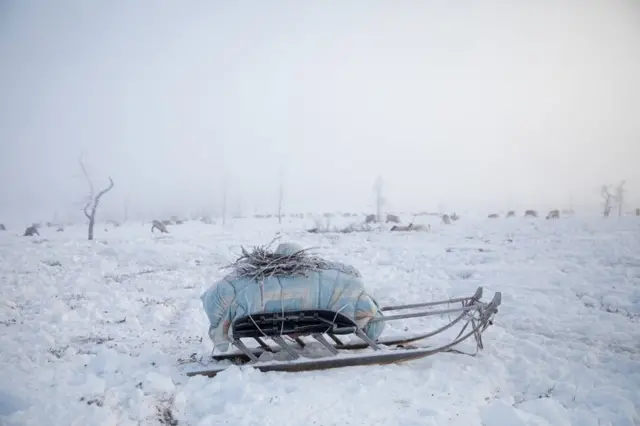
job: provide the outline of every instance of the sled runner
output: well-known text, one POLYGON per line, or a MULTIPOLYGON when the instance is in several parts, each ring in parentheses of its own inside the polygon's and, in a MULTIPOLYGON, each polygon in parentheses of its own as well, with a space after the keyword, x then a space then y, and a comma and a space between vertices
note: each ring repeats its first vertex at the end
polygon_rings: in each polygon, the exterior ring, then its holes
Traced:
MULTIPOLYGON (((376 365, 403 362, 425 357, 442 352, 460 352, 453 348, 471 337, 475 338, 476 350, 483 349, 482 333, 490 324, 501 302, 501 292, 496 292, 491 302, 482 302, 483 288, 479 287, 473 296, 406 305, 382 307, 377 310, 386 314, 369 319, 368 325, 402 319, 452 314, 458 315, 444 325, 434 330, 417 335, 388 339, 373 339, 351 318, 336 310, 324 309, 296 309, 277 312, 262 312, 238 317, 230 324, 233 336, 230 344, 238 350, 212 356, 213 360, 233 365, 246 365, 264 372, 274 371, 295 372, 368 365, 376 365), (448 343, 437 346, 412 347, 408 344, 436 336, 457 325, 461 328, 457 336, 448 343), (312 340, 305 342, 304 338, 316 340, 329 354, 318 358, 305 357, 303 350, 312 340), (289 360, 271 361, 261 361, 260 357, 267 353, 288 355, 289 360), (344 336, 357 336, 359 343, 343 343, 344 336), (243 339, 253 340, 259 345, 254 348, 248 348, 243 339), (458 303, 458 307, 439 309, 434 308, 458 303), (418 312, 400 313, 395 312, 422 309, 418 312), (276 345, 269 345, 265 340, 272 340, 276 345)), ((187 376, 202 375, 212 377, 224 370, 228 367, 190 371, 187 376)))

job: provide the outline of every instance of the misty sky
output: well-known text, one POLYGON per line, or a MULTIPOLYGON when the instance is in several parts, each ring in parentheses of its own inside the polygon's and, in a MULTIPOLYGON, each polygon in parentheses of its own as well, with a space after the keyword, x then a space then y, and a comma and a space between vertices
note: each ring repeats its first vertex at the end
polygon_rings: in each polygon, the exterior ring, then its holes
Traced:
POLYGON ((280 174, 284 177, 285 211, 372 210, 375 176, 383 175, 389 210, 445 210, 567 207, 571 196, 576 207, 599 203, 598 186, 627 179, 630 203, 640 202, 640 2, 636 0, 530 1, 329 0, 321 1, 60 1, 2 0, 0 10, 0 221, 52 220, 54 214, 77 218, 87 189, 77 162, 81 153, 97 188, 105 185, 110 174, 117 185, 104 199, 103 218, 121 216, 126 202, 131 215, 149 217, 215 209, 220 204, 225 181, 229 191, 229 209, 275 211, 280 174))

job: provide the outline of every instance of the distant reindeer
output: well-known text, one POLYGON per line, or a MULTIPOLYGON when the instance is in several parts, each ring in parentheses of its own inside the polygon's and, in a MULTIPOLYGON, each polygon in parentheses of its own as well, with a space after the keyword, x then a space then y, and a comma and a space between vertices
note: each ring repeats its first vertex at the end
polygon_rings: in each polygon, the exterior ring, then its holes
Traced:
POLYGON ((5 225, 0 223, 0 231, 6 231, 6 229, 5 225))
POLYGON ((411 222, 408 226, 394 225, 391 229, 391 231, 425 231, 429 230, 429 228, 423 225, 415 225, 411 222))
POLYGON ((27 227, 24 233, 24 236, 31 236, 36 235, 40 236, 37 227, 38 229, 37 224, 30 225, 32 226, 27 227))
POLYGON ((365 219, 365 223, 374 223, 376 220, 376 216, 373 214, 368 214, 365 219))
POLYGON ((386 217, 386 223, 390 223, 389 222, 398 224, 399 222, 400 224, 400 218, 396 215, 391 214, 387 214, 386 217))
MULTIPOLYGON (((200 218, 200 221, 205 224, 212 225, 210 224, 215 224, 215 221, 209 216, 204 216, 200 218)), ((260 218, 265 218, 265 216, 257 216, 260 218)))
POLYGON ((549 212, 546 218, 547 219, 559 219, 560 215, 559 210, 555 209, 549 212))
POLYGON ((640 208, 636 208, 635 211, 636 216, 640 216, 640 208))
POLYGON ((512 210, 508 211, 508 212, 506 216, 508 218, 513 217, 517 216, 516 215, 515 211, 512 210))
POLYGON ((451 216, 451 220, 456 221, 458 221, 460 218, 458 214, 454 212, 451 216))
POLYGON ((448 214, 444 214, 442 217, 442 222, 445 224, 449 224, 451 223, 451 219, 449 215, 448 214))
POLYGON ((63 227, 59 227, 56 232, 64 232, 64 228, 63 227))
POLYGON ((537 211, 533 210, 526 210, 524 216, 527 217, 538 217, 538 215, 537 211))
POLYGON ((157 229, 162 233, 167 233, 169 232, 166 227, 163 223, 157 220, 153 220, 152 225, 151 232, 154 232, 155 229, 157 229))
POLYGON ((499 218, 499 214, 493 213, 494 214, 489 214, 488 217, 489 218, 493 219, 498 218, 499 218))

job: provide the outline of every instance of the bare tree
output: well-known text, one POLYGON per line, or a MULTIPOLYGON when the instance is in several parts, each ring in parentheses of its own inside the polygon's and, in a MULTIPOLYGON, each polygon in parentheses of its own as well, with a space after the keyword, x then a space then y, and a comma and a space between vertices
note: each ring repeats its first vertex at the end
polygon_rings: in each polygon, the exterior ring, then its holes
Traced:
POLYGON ((109 177, 109 186, 99 192, 94 197, 94 187, 85 167, 81 156, 79 160, 79 164, 84 175, 89 185, 89 193, 88 200, 83 209, 85 215, 89 221, 88 228, 88 240, 93 240, 94 232, 95 218, 101 197, 114 187, 114 183, 111 177, 109 177))
POLYGON ((612 207, 612 201, 613 203, 615 197, 614 196, 610 191, 608 186, 607 185, 603 185, 601 189, 601 194, 603 198, 603 214, 604 218, 609 217, 612 207))
POLYGON ((383 188, 383 181, 381 176, 378 176, 374 184, 374 188, 376 200, 376 222, 382 222, 382 210, 386 200, 385 199, 382 192, 383 188))
POLYGON ((224 184, 223 189, 222 210, 222 222, 223 226, 226 225, 227 209, 227 185, 226 178, 224 184))
POLYGON ((242 204, 241 200, 237 200, 236 203, 235 207, 235 211, 234 216, 237 218, 242 218, 243 216, 242 208, 242 204))
POLYGON ((279 185, 278 198, 278 208, 277 213, 278 223, 281 224, 282 222, 282 213, 283 193, 283 185, 282 180, 279 185))
POLYGON ((281 224, 282 222, 282 216, 283 194, 283 190, 284 184, 283 173, 282 168, 279 173, 279 181, 278 200, 278 204, 277 213, 278 223, 281 224))
POLYGON ((625 191, 624 186, 626 182, 624 180, 620 182, 620 183, 616 188, 616 192, 615 199, 617 203, 618 216, 622 216, 624 201, 624 195, 625 191))

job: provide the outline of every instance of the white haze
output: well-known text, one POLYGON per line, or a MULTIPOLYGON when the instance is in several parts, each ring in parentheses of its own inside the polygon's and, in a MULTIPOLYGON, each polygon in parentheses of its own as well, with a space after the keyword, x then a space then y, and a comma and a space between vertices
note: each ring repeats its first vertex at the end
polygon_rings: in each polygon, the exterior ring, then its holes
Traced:
POLYGON ((223 187, 228 186, 229 213, 275 212, 279 179, 283 175, 285 212, 373 210, 372 186, 377 175, 383 175, 388 210, 500 210, 508 208, 592 208, 600 202, 599 185, 627 179, 630 209, 640 203, 640 4, 637 0, 535 1, 247 1, 39 1, 3 0, 0 7, 0 221, 50 220, 54 216, 79 218, 86 185, 76 161, 81 153, 97 187, 106 185, 109 174, 117 185, 104 199, 102 218, 121 218, 126 203, 130 216, 146 218, 191 212, 212 212, 220 207, 223 187))

